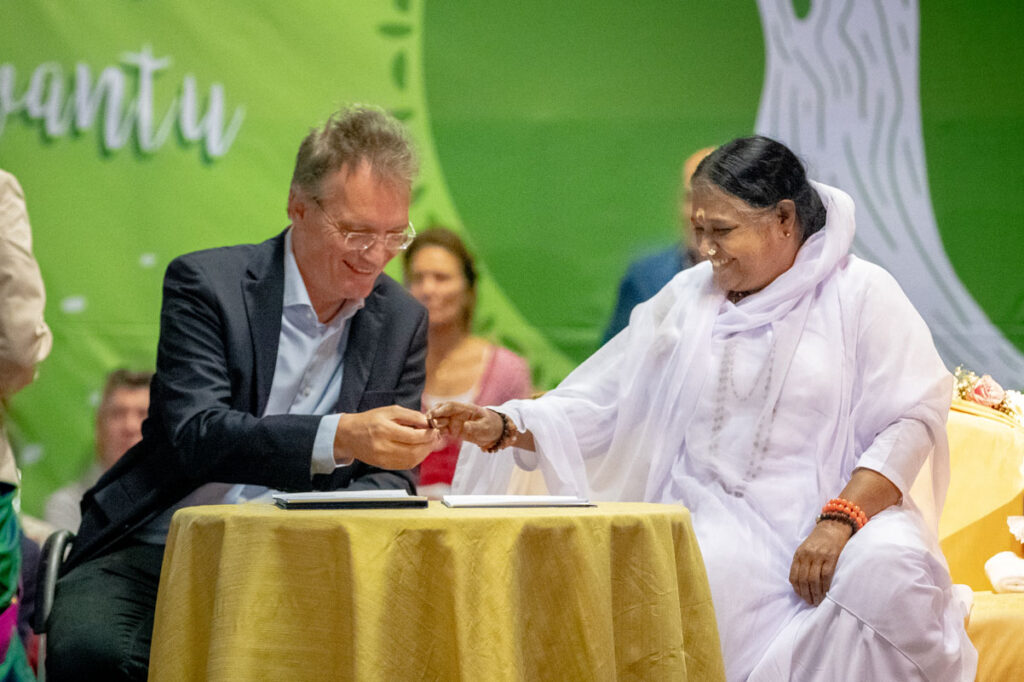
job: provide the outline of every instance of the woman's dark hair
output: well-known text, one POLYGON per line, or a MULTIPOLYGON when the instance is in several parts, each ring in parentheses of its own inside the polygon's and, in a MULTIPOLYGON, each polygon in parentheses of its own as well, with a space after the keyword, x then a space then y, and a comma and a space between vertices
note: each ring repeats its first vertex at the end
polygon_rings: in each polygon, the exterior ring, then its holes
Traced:
MULTIPOLYGON (((475 296, 475 287, 477 276, 474 259, 465 244, 457 233, 447 228, 439 226, 432 226, 417 235, 403 253, 403 272, 407 283, 409 279, 411 265, 415 255, 421 248, 428 246, 436 246, 444 249, 453 255, 460 262, 467 285, 468 292, 475 296)), ((465 321, 468 328, 473 312, 471 303, 465 312, 465 321)))
POLYGON ((755 207, 762 208, 772 207, 784 198, 794 201, 803 241, 824 227, 826 218, 826 210, 818 194, 809 184, 804 166, 791 150, 779 142, 763 136, 752 136, 733 140, 719 147, 700 162, 690 183, 694 185, 703 180, 755 207))

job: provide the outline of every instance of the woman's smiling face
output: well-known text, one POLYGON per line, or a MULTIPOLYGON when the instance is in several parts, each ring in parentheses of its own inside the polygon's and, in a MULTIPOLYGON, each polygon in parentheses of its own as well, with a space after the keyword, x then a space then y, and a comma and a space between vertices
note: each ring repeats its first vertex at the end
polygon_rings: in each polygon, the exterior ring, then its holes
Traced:
POLYGON ((763 288, 792 266, 800 243, 799 228, 796 223, 795 206, 791 200, 783 200, 774 206, 765 208, 752 207, 742 200, 723 191, 710 182, 702 181, 695 184, 692 191, 692 207, 691 218, 695 244, 702 256, 712 263, 714 280, 724 292, 754 292, 763 288))
POLYGON ((406 272, 407 287, 412 295, 427 308, 430 328, 442 328, 454 325, 468 328, 473 299, 473 294, 466 279, 462 263, 457 256, 447 249, 438 245, 427 244, 418 249, 412 257, 406 272))

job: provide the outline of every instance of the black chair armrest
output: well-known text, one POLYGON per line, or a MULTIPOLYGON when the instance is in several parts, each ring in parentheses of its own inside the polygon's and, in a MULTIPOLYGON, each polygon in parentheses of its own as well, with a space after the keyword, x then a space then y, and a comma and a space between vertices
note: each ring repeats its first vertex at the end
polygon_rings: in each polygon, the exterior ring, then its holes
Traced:
POLYGON ((60 573, 61 566, 68 550, 75 537, 74 533, 65 529, 54 531, 46 540, 42 548, 40 561, 37 570, 37 582, 36 607, 33 615, 32 630, 37 634, 42 634, 46 632, 48 618, 53 604, 57 579, 60 573))

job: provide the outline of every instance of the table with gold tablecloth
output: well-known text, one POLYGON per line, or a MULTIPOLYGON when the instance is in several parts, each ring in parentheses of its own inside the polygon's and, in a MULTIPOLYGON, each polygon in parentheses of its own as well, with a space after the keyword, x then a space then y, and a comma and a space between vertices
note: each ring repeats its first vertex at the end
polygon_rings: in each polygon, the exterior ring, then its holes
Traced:
POLYGON ((977 682, 1000 682, 1022 678, 1024 651, 1020 646, 1024 632, 1024 593, 994 594, 984 570, 984 562, 999 551, 1011 551, 1021 556, 1021 545, 1008 530, 1006 516, 1024 514, 1024 429, 1003 414, 977 404, 957 399, 953 403, 947 424, 950 449, 951 480, 939 526, 940 542, 954 582, 968 585, 976 592, 966 630, 979 655, 977 682))
POLYGON ((953 582, 969 585, 973 590, 990 590, 991 586, 984 572, 984 562, 998 552, 1006 550, 1022 555, 1021 545, 1009 532, 1006 521, 1007 516, 1024 514, 1024 429, 997 411, 958 399, 954 400, 947 424, 950 450, 951 481, 939 525, 940 544, 949 564, 953 582))
POLYGON ((688 511, 680 506, 631 503, 603 503, 593 508, 451 509, 433 501, 428 509, 326 510, 287 511, 265 504, 185 508, 175 514, 167 542, 154 626, 150 680, 378 680, 433 679, 456 680, 632 679, 717 680, 724 676, 710 592, 688 511))
POLYGON ((999 594, 988 591, 981 591, 974 594, 974 602, 967 628, 968 635, 979 652, 979 660, 976 682, 1003 682, 1024 679, 1024 653, 1021 648, 1024 641, 1024 593, 1005 593, 999 594))

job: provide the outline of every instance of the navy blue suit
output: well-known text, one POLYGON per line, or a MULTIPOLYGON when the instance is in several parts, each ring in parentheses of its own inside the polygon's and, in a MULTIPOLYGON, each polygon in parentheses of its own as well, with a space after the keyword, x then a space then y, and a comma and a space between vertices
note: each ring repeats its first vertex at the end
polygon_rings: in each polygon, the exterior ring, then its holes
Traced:
MULTIPOLYGON (((261 417, 272 385, 281 325, 284 283, 284 233, 260 244, 225 247, 183 255, 169 265, 165 278, 156 374, 152 382, 150 415, 143 425, 143 439, 98 481, 82 500, 82 522, 65 570, 101 554, 196 488, 208 482, 245 483, 292 491, 345 488, 403 488, 415 491, 412 471, 384 471, 357 461, 328 475, 310 477, 311 450, 321 417, 309 415, 278 415, 261 417)), ((360 311, 352 318, 337 412, 358 412, 395 403, 418 411, 425 375, 427 311, 393 280, 383 273, 360 311)))

